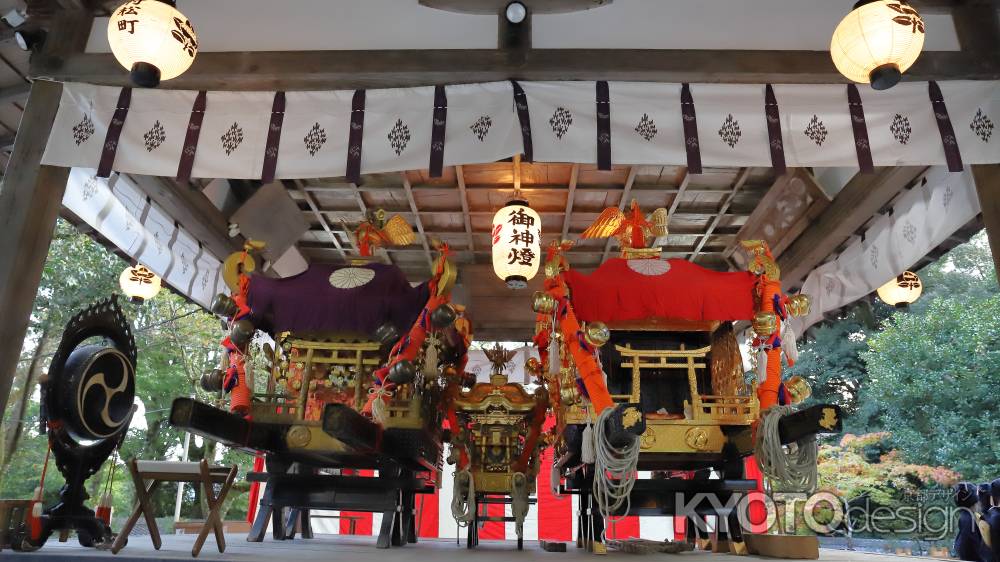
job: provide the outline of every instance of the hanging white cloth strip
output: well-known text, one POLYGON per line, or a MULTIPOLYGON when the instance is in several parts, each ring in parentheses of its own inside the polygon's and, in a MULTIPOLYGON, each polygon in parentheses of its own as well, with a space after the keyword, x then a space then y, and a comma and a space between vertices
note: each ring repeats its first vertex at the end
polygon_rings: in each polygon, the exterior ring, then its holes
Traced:
POLYGON ((837 258, 818 267, 807 276, 800 292, 811 297, 810 315, 802 318, 791 318, 789 322, 797 334, 803 334, 807 328, 823 319, 823 314, 851 303, 871 293, 886 282, 904 272, 928 252, 942 243, 959 228, 971 221, 981 211, 971 172, 949 173, 947 167, 941 166, 930 169, 915 187, 903 194, 887 214, 878 216, 864 234, 849 245, 837 258))
POLYGON ((221 274, 221 262, 207 251, 195 238, 181 228, 161 209, 140 191, 127 177, 115 175, 108 179, 97 177, 95 169, 74 168, 70 174, 63 202, 64 206, 134 260, 148 267, 169 285, 195 302, 207 308, 216 294, 226 291, 221 274))
POLYGON ((1000 81, 957 81, 936 83, 905 82, 883 92, 841 84, 815 85, 672 84, 605 82, 498 82, 435 87, 323 92, 208 92, 199 100, 199 92, 66 84, 44 158, 44 164, 92 168, 150 175, 258 179, 272 172, 277 179, 345 176, 352 161, 360 174, 499 161, 520 153, 535 161, 609 164, 639 164, 710 166, 838 166, 949 165, 956 172, 964 165, 1000 162, 1000 142, 992 132, 1000 115, 1000 81))

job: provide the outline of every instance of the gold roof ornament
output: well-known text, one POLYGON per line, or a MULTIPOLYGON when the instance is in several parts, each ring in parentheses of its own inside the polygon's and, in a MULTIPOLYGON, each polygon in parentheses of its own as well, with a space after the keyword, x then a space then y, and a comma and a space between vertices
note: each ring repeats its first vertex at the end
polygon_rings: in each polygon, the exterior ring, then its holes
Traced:
POLYGON ((748 271, 756 275, 765 275, 771 280, 776 281, 780 280, 780 270, 774 259, 767 242, 763 240, 742 240, 740 244, 749 257, 748 271))
POLYGON ((507 376, 504 372, 508 364, 513 359, 517 352, 516 350, 510 350, 503 348, 497 341, 494 346, 483 350, 487 358, 491 362, 492 368, 490 378, 492 386, 501 386, 507 383, 507 376))
MULTIPOLYGON (((668 232, 667 224, 668 212, 665 208, 659 208, 653 211, 648 220, 643 215, 636 200, 632 199, 628 215, 617 207, 609 207, 603 210, 599 216, 581 235, 582 239, 617 237, 624 257, 632 251, 650 249, 647 245, 647 238, 665 236, 668 232)), ((651 257, 639 252, 644 255, 630 255, 626 257, 651 257)))
POLYGON ((367 210, 365 220, 360 223, 354 233, 360 254, 364 257, 371 256, 376 249, 385 246, 404 246, 415 242, 416 235, 409 223, 399 215, 394 215, 387 220, 385 209, 367 210))

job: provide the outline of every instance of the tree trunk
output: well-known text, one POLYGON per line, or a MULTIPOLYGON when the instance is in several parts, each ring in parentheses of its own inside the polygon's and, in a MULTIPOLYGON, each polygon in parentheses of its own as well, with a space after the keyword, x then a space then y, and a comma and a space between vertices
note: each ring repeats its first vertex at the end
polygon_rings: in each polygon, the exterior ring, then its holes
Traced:
POLYGON ((41 367, 41 360, 45 349, 49 347, 50 326, 47 322, 43 328, 38 344, 33 351, 30 363, 24 374, 24 381, 20 388, 16 406, 12 412, 13 425, 4 436, 2 464, 0 464, 0 474, 5 474, 9 464, 12 460, 23 431, 25 423, 25 414, 38 377, 38 372, 41 367))

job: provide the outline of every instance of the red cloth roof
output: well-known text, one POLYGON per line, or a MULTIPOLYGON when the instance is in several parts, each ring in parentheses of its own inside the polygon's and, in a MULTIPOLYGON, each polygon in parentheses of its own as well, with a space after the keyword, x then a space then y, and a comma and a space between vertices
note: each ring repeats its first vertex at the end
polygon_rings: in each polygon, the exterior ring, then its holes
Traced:
POLYGON ((750 320, 754 310, 753 296, 754 276, 748 272, 720 272, 707 269, 683 259, 630 260, 615 258, 607 261, 590 275, 573 270, 563 273, 571 292, 572 303, 578 319, 585 321, 617 322, 643 320, 653 318, 705 321, 750 320))

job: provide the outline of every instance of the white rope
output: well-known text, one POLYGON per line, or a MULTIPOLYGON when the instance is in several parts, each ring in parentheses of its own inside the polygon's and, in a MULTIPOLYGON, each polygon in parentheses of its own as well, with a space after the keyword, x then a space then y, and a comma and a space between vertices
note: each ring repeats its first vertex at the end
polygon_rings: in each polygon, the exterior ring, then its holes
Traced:
POLYGON ((388 407, 384 399, 391 399, 394 393, 386 389, 385 384, 369 390, 376 395, 372 403, 372 413, 374 420, 383 425, 388 421, 388 407))
POLYGON ((762 413, 755 440, 755 456, 761 472, 771 480, 774 491, 811 493, 815 490, 817 483, 818 447, 814 435, 786 447, 782 445, 779 432, 779 422, 782 417, 795 411, 791 406, 773 406, 762 413))
POLYGON ((511 480, 511 509, 512 515, 515 519, 515 527, 516 535, 519 539, 523 537, 523 524, 529 510, 529 498, 526 475, 520 471, 512 475, 511 480))
POLYGON ((454 478, 454 486, 451 507, 452 514, 459 527, 464 527, 474 520, 475 512, 475 493, 474 480, 470 471, 464 470, 462 471, 457 471, 454 478), (465 494, 461 493, 464 486, 467 482, 467 490, 465 494))
POLYGON ((637 465, 641 444, 639 439, 634 439, 631 444, 624 447, 615 447, 610 444, 605 433, 606 420, 615 411, 611 407, 602 411, 593 427, 593 441, 596 457, 593 490, 594 499, 602 516, 612 523, 623 520, 625 515, 616 519, 611 516, 624 505, 626 515, 630 509, 630 493, 637 477, 637 465))

